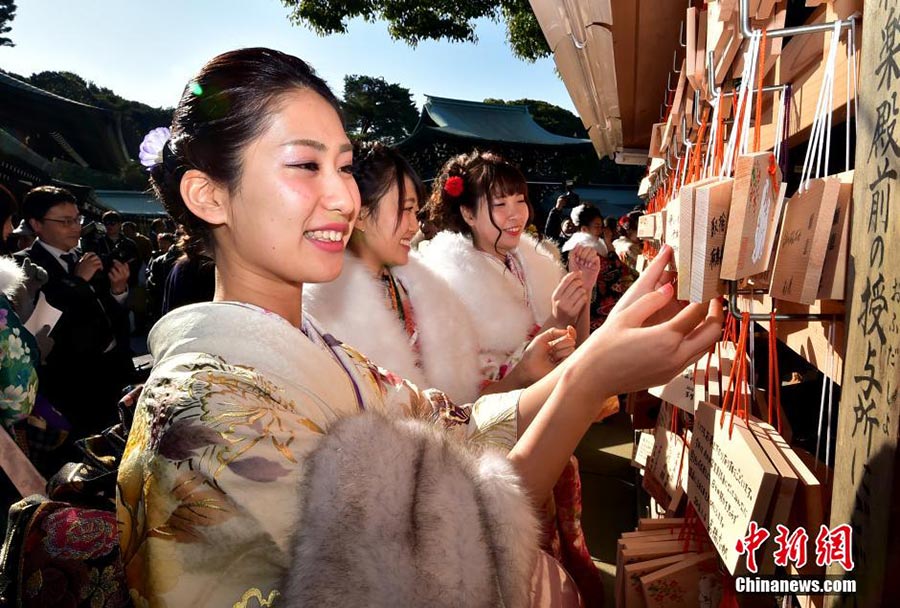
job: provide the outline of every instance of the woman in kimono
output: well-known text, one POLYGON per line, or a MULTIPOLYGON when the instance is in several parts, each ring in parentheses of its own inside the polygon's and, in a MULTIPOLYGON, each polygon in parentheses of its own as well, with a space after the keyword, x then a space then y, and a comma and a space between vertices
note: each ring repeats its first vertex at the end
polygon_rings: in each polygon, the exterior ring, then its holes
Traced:
MULTIPOLYGON (((544 327, 578 326, 578 341, 583 341, 589 332, 590 296, 598 275, 599 256, 589 244, 581 242, 567 249, 571 272, 564 276, 564 270, 544 244, 523 230, 532 215, 526 180, 519 170, 497 154, 475 152, 454 157, 445 164, 434 183, 428 205, 431 218, 441 231, 433 240, 423 260, 452 286, 475 320, 475 329, 484 350, 483 357, 496 364, 488 369, 488 379, 501 379, 504 370, 497 365, 544 327)), ((577 460, 572 455, 542 513, 542 547, 553 555, 571 573, 590 605, 602 601, 603 592, 600 574, 591 558, 581 526, 581 489, 577 460)), ((583 207, 585 214, 573 213, 573 220, 582 219, 579 235, 590 236, 591 207, 583 207)), ((618 410, 617 400, 609 400, 607 407, 598 413, 599 420, 618 410)))
POLYGON ((334 281, 306 286, 303 305, 322 329, 362 352, 381 367, 392 371, 418 385, 439 388, 458 404, 473 401, 484 391, 499 392, 528 386, 548 372, 574 350, 574 338, 564 329, 551 328, 514 353, 503 365, 511 371, 498 382, 487 381, 480 367, 478 338, 467 311, 449 285, 421 262, 417 254, 411 251, 411 239, 418 229, 417 212, 425 193, 424 186, 407 161, 396 150, 377 144, 354 162, 354 172, 361 196, 361 210, 350 239, 341 275, 334 281))
POLYGON ((160 319, 148 339, 156 363, 138 403, 118 477, 117 519, 130 594, 137 606, 528 606, 530 577, 538 560, 532 501, 541 502, 596 413, 595 395, 609 395, 665 382, 714 343, 721 326, 721 307, 672 309, 672 289, 662 271, 671 254, 664 251, 604 328, 544 378, 523 391, 485 396, 469 406, 455 405, 438 391, 422 390, 388 373, 318 329, 302 312, 303 284, 335 280, 342 268, 346 244, 359 210, 359 194, 352 175, 352 147, 341 123, 338 100, 305 62, 274 50, 255 48, 223 53, 206 64, 184 90, 169 130, 151 132, 142 146, 142 162, 150 166, 152 185, 174 219, 216 259, 215 301, 182 307, 160 319))

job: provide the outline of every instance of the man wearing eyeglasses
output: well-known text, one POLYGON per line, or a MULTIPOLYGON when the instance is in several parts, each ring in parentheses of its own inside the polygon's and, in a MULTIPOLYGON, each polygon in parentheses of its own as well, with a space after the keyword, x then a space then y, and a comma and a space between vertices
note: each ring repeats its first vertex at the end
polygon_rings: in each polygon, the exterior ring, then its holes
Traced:
POLYGON ((116 404, 122 388, 130 382, 134 371, 128 339, 127 311, 124 304, 128 294, 129 267, 121 261, 114 260, 105 274, 101 259, 94 253, 83 253, 78 249, 82 219, 76 200, 66 189, 43 186, 31 190, 23 199, 23 214, 38 238, 30 247, 14 255, 21 264, 26 258, 47 270, 49 280, 41 290, 48 303, 63 313, 50 333, 54 345, 39 370, 39 391, 64 414, 72 425, 72 440, 99 432, 116 421, 116 404))

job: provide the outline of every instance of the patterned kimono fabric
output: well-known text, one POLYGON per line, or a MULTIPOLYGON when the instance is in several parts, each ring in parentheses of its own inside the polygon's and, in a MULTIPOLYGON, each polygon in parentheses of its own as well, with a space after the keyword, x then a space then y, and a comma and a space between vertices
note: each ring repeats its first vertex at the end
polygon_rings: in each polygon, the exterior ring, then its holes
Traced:
POLYGON ((600 269, 592 298, 591 311, 591 332, 603 324, 621 296, 634 281, 637 275, 635 271, 630 268, 614 253, 610 252, 607 256, 600 255, 600 269))
MULTIPOLYGON (((541 547, 559 561, 573 577, 587 606, 601 606, 604 600, 602 578, 590 555, 581 523, 582 511, 582 490, 577 459, 573 454, 553 489, 553 499, 546 502, 542 524, 541 547)), ((530 309, 531 303, 528 294, 525 271, 519 259, 508 253, 505 260, 506 269, 522 284, 524 304, 530 309)), ((536 325, 528 337, 529 341, 539 332, 540 328, 536 325)), ((504 368, 499 381, 509 369, 504 368)), ((486 255, 489 259, 496 260, 493 256, 486 255)))
MULTIPOLYGON (((516 441, 518 392, 484 396, 470 406, 456 406, 441 391, 423 390, 386 371, 318 329, 305 315, 301 332, 276 314, 243 303, 219 302, 186 306, 168 314, 152 329, 149 342, 156 364, 140 398, 118 475, 117 512, 121 546, 131 598, 137 606, 247 607, 274 606, 283 594, 281 582, 291 565, 291 540, 297 533, 297 515, 309 493, 301 483, 305 462, 335 423, 366 410, 393 419, 414 418, 432 425, 456 441, 508 451, 516 441)), ((526 522, 534 519, 526 500, 507 500, 502 523, 523 528, 511 540, 530 545, 526 522)), ((342 542, 354 552, 357 536, 332 539, 330 528, 320 530, 313 519, 302 531, 326 535, 332 548, 342 542)), ((513 578, 525 592, 529 573, 521 560, 500 570, 519 572, 513 578)), ((336 598, 366 587, 364 579, 348 576, 336 598)), ((362 476, 370 484, 394 483, 381 477, 381 467, 375 465, 362 476)), ((385 577, 380 563, 373 574, 365 572, 366 560, 354 560, 357 576, 385 577)), ((378 456, 398 465, 390 445, 377 446, 378 456)), ((364 524, 371 519, 365 509, 354 521, 364 524)), ((478 538, 478 527, 458 532, 478 538)), ((364 503, 378 515, 378 501, 364 503)), ((400 487, 394 494, 407 495, 400 487)))

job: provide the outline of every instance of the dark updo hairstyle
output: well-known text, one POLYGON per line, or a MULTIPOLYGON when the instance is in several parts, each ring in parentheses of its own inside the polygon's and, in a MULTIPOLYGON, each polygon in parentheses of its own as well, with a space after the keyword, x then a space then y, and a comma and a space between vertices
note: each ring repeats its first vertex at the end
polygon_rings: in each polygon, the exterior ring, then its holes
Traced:
MULTIPOLYGON (((527 183, 522 173, 500 155, 489 152, 475 152, 455 156, 446 162, 434 182, 428 203, 429 217, 439 231, 446 230, 471 236, 471 229, 464 219, 461 210, 464 206, 477 216, 480 201, 485 198, 492 225, 500 230, 493 217, 492 203, 494 198, 522 194, 528 207, 529 215, 526 221, 526 226, 533 216, 533 209, 529 199, 527 183), (444 189, 448 179, 455 176, 461 177, 463 185, 462 192, 457 196, 453 196, 444 189)), ((499 233, 494 245, 495 249, 500 237, 499 233)))
POLYGON ((406 159, 394 148, 377 143, 366 147, 358 146, 354 153, 355 160, 353 168, 353 173, 360 192, 362 209, 372 217, 377 218, 381 201, 394 184, 398 189, 398 207, 395 228, 399 226, 403 213, 403 202, 407 197, 405 177, 409 177, 412 182, 415 195, 420 204, 424 204, 426 192, 422 181, 406 159))
POLYGON ((320 95, 341 116, 339 103, 327 85, 308 64, 296 57, 268 48, 246 48, 223 53, 210 60, 188 84, 173 115, 170 139, 163 149, 163 161, 150 169, 151 186, 173 219, 184 227, 185 236, 182 246, 187 254, 213 256, 210 226, 190 212, 180 194, 180 182, 186 171, 193 169, 201 171, 233 192, 238 188, 242 170, 241 159, 244 148, 267 128, 271 115, 277 111, 281 95, 299 89, 308 89, 320 95))
POLYGON ((571 219, 576 228, 581 229, 590 226, 593 221, 598 218, 602 218, 600 211, 594 206, 588 203, 584 203, 574 208, 571 213, 571 219))

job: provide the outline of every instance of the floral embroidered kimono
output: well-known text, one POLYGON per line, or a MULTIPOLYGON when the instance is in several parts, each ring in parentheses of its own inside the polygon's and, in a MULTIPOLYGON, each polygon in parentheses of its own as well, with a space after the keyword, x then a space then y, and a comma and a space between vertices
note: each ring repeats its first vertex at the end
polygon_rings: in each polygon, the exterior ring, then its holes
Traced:
MULTIPOLYGON (((543 244, 527 234, 522 235, 519 247, 507 255, 506 262, 477 250, 468 236, 444 231, 436 235, 424 255, 424 261, 452 286, 469 311, 482 345, 482 366, 485 383, 503 378, 550 315, 552 294, 565 272, 557 260, 543 244)), ((574 578, 587 605, 597 605, 603 598, 602 581, 590 555, 581 525, 581 485, 576 457, 572 456, 554 488, 552 501, 548 501, 543 519, 541 547, 562 563, 574 578)))
POLYGON ((0 423, 8 429, 15 423, 28 417, 35 403, 38 385, 37 367, 40 361, 40 354, 36 340, 24 326, 13 308, 10 299, 25 279, 24 273, 13 259, 3 256, 0 260, 0 423))
MULTIPOLYGON (((444 430, 454 443, 508 450, 517 439, 517 392, 486 396, 466 408, 454 405, 438 391, 424 391, 379 368, 353 350, 322 334, 307 316, 300 331, 280 317, 249 305, 223 302, 192 305, 172 311, 154 326, 149 341, 156 363, 139 401, 118 477, 118 517, 123 557, 131 594, 136 606, 205 607, 278 605, 284 593, 281 581, 290 567, 291 538, 297 534, 297 513, 313 511, 305 502, 307 490, 318 482, 328 484, 335 471, 302 482, 305 464, 340 420, 361 420, 360 410, 380 413, 389 420, 412 418, 426 421, 444 430)), ((533 516, 510 468, 492 479, 494 506, 501 503, 510 521, 495 521, 487 529, 508 531, 506 540, 517 546, 519 559, 497 570, 531 571, 529 534, 514 529, 533 516)), ((371 469, 353 472, 361 480, 378 479, 380 467, 373 463, 371 469)), ((364 504, 357 521, 376 520, 365 509, 378 507, 364 504)), ((365 587, 364 582, 347 576, 343 584, 365 587)), ((528 575, 514 587, 528 588, 528 575)), ((324 459, 340 469, 340 458, 324 459)), ((392 564, 384 563, 377 568, 391 570, 392 564)))

